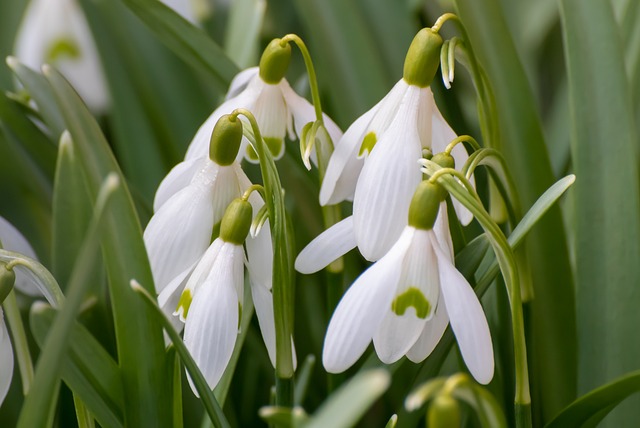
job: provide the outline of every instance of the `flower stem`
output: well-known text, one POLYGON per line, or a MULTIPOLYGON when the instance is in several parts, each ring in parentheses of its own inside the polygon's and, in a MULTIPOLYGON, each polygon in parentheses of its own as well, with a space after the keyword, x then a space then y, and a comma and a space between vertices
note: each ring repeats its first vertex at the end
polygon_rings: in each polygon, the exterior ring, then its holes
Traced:
POLYGON ((3 303, 10 331, 13 338, 13 344, 17 358, 23 387, 23 394, 27 395, 31 387, 34 375, 34 369, 32 360, 30 354, 27 339, 14 290, 12 290, 3 303))

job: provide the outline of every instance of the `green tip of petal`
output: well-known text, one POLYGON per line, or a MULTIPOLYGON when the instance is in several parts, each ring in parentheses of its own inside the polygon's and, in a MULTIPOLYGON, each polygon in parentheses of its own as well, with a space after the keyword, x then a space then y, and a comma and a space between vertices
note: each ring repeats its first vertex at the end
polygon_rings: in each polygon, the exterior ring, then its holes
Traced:
POLYGON ((422 292, 417 287, 410 287, 394 299, 391 306, 393 312, 399 316, 402 316, 411 306, 415 309, 417 318, 424 319, 430 316, 432 310, 432 306, 422 292))
POLYGON ((77 59, 81 57, 81 51, 79 46, 74 40, 67 38, 60 38, 55 40, 51 43, 46 51, 45 60, 47 62, 53 63, 64 58, 77 59))
POLYGON ((270 42, 268 46, 265 49, 260 60, 259 69, 259 73, 262 80, 269 84, 277 84, 284 78, 289 66, 291 58, 291 47, 288 42, 283 43, 282 39, 276 38, 270 42))
POLYGON ((265 137, 264 140, 272 155, 274 159, 278 159, 282 155, 284 146, 284 142, 282 138, 269 137, 265 137))
POLYGON ((370 154, 377 142, 377 138, 376 133, 372 131, 366 134, 360 147, 359 154, 358 156, 363 156, 365 152, 370 154))
POLYGON ((186 288, 181 295, 178 304, 176 311, 176 314, 178 314, 182 320, 186 320, 192 299, 193 298, 191 289, 186 288))
POLYGON ((408 84, 420 87, 426 87, 430 85, 437 71, 440 61, 440 51, 443 44, 443 39, 439 34, 430 28, 424 28, 417 33, 410 46, 405 59, 403 78, 408 84))

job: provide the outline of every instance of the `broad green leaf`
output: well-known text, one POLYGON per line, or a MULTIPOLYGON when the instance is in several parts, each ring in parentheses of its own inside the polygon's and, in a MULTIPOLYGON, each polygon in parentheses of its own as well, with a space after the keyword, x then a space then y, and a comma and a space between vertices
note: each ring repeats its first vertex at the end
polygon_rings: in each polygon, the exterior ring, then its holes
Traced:
POLYGON ((560 428, 585 426, 588 422, 589 426, 594 426, 602 420, 612 409, 629 396, 640 391, 640 372, 636 371, 625 375, 582 396, 567 407, 548 424, 545 426, 548 428, 560 428))
POLYGON ((328 427, 337 428, 354 426, 357 422, 368 409, 388 388, 391 380, 390 374, 385 369, 374 369, 358 373, 330 396, 314 414, 307 424, 304 424, 305 428, 321 428, 328 427))
MULTIPOLYGON (((500 136, 494 147, 502 152, 514 178, 522 207, 526 211, 554 180, 533 95, 511 38, 499 1, 455 0, 459 15, 468 33, 469 43, 486 73, 495 97, 500 136)), ((531 260, 535 298, 531 303, 530 342, 530 351, 532 366, 532 377, 537 379, 533 392, 534 413, 542 420, 547 420, 560 409, 575 398, 577 379, 575 369, 577 363, 574 289, 563 225, 559 210, 556 206, 537 225, 534 232, 527 241, 527 253, 531 260)))
POLYGON ((119 168, 98 125, 70 86, 58 72, 51 68, 46 68, 45 74, 53 89, 77 150, 78 158, 82 163, 90 195, 95 196, 103 179, 111 173, 116 173, 122 185, 113 196, 111 208, 106 216, 106 232, 102 238, 103 259, 108 273, 110 294, 114 317, 119 361, 122 372, 126 402, 135 402, 136 406, 126 406, 125 424, 138 427, 171 425, 171 396, 170 377, 165 376, 167 369, 162 334, 158 324, 153 322, 148 308, 135 298, 128 284, 131 278, 138 278, 150 287, 153 282, 142 238, 142 232, 130 196, 119 168))
POLYGON ((260 32, 266 8, 266 0, 238 0, 231 3, 230 7, 229 18, 226 29, 224 49, 229 58, 233 61, 241 68, 246 68, 256 64, 260 32))
MULTIPOLYGON (((640 367, 640 341, 628 339, 637 337, 637 328, 640 323, 640 296, 635 291, 635 284, 640 276, 640 213, 637 134, 623 56, 623 49, 610 3, 598 0, 562 0, 560 4, 568 72, 572 133, 571 137, 572 163, 578 180, 574 189, 576 245, 575 249, 577 285, 579 362, 579 391, 586 392, 625 373, 640 367)), ((614 411, 609 420, 611 426, 619 426, 640 418, 639 399, 614 411)))
POLYGON ((49 426, 49 411, 53 406, 60 377, 60 371, 70 343, 70 333, 80 307, 89 289, 93 285, 91 278, 98 255, 99 247, 99 236, 106 222, 106 212, 109 208, 109 203, 119 185, 117 176, 113 174, 107 177, 101 187, 94 206, 94 212, 80 252, 70 278, 67 297, 62 303, 59 312, 54 321, 42 347, 42 352, 37 363, 34 379, 35 387, 30 390, 25 399, 18 422, 18 428, 43 427, 49 426))
POLYGON ((152 0, 122 0, 156 35, 164 44, 191 66, 207 75, 220 91, 225 91, 233 78, 239 71, 238 67, 227 57, 219 46, 201 30, 195 27, 161 2, 152 0))
MULTIPOLYGON (((73 392, 78 395, 100 424, 105 427, 116 427, 123 426, 123 393, 118 366, 112 358, 88 331, 80 324, 74 323, 70 335, 68 356, 62 364, 61 377, 73 392)), ((35 338, 39 345, 43 345, 54 321, 57 311, 42 303, 37 303, 31 308, 30 321, 31 329, 35 338)))

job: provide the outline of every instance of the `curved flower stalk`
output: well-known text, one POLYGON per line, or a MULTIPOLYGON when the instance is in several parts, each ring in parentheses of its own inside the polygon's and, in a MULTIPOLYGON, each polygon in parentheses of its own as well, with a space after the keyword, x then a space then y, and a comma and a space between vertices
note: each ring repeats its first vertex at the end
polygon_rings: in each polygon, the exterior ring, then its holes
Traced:
POLYGON ((55 66, 68 79, 92 111, 102 113, 109 107, 109 97, 105 80, 95 44, 84 14, 76 0, 31 0, 18 31, 14 50, 17 58, 27 66, 38 69, 45 63, 55 66))
POLYGON ((408 224, 390 251, 360 276, 342 298, 329 323, 323 350, 323 364, 328 372, 338 373, 348 369, 364 352, 372 340, 377 354, 384 363, 391 364, 405 355, 414 362, 421 362, 432 352, 450 322, 459 345, 462 356, 470 372, 478 382, 486 384, 493 378, 494 360, 489 328, 480 303, 472 288, 453 264, 453 250, 448 228, 445 199, 446 193, 439 185, 424 181, 418 187, 412 199, 408 224))
MULTIPOLYGON (((430 28, 425 28, 416 35, 406 56, 403 77, 381 101, 352 124, 338 143, 329 162, 320 193, 320 204, 325 205, 335 204, 344 200, 353 199, 354 230, 359 249, 366 259, 373 261, 382 257, 399 237, 403 229, 412 193, 423 177, 415 163, 421 158, 424 148, 435 154, 441 152, 456 135, 438 110, 429 86, 438 68, 442 38, 430 28)), ((457 145, 452 152, 456 166, 461 167, 469 156, 462 145, 457 145)), ((473 216, 463 207, 455 202, 456 211, 463 224, 468 224, 473 216)))
MULTIPOLYGON (((260 61, 260 66, 247 69, 239 73, 231 83, 225 102, 217 108, 201 126, 190 144, 185 157, 186 161, 202 156, 206 153, 210 134, 217 120, 224 114, 240 108, 253 112, 263 137, 274 157, 278 160, 284 153, 284 141, 286 134, 292 140, 301 136, 305 125, 316 120, 316 113, 312 104, 294 92, 284 76, 288 68, 292 49, 286 39, 274 39, 265 50, 260 61)), ((245 158, 256 164, 259 158, 245 137, 237 159, 245 158)), ((336 124, 327 116, 323 115, 323 122, 331 138, 336 141, 341 137, 342 133, 336 124)))

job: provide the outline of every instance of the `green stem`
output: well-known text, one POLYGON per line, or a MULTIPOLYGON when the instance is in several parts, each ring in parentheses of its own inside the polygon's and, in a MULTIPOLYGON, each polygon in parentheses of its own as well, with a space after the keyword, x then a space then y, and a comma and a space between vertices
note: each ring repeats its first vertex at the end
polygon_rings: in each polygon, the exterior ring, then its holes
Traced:
POLYGON ((65 298, 56 280, 50 272, 41 264, 35 260, 18 253, 2 249, 0 249, 0 261, 6 263, 6 269, 13 269, 18 266, 27 269, 30 275, 50 305, 55 308, 59 308, 65 298))
MULTIPOLYGON (((498 262, 505 278, 510 305, 513 327, 514 350, 516 383, 515 400, 516 410, 529 406, 531 401, 530 397, 525 335, 524 334, 524 324, 518 274, 513 252, 506 238, 499 227, 491 218, 482 205, 475 191, 464 175, 459 171, 448 168, 441 168, 432 162, 428 162, 426 169, 431 176, 430 180, 436 181, 444 187, 474 214, 486 232, 497 256, 498 262), (460 186, 461 182, 467 191, 465 193, 460 186)), ((518 427, 527 426, 518 424, 518 427)))
POLYGON ((3 304, 5 310, 6 316, 13 340, 13 346, 18 362, 23 388, 23 395, 27 395, 33 382, 34 372, 33 364, 29 350, 27 338, 15 295, 15 291, 13 289, 8 295, 3 304))
POLYGON ((294 403, 294 383, 292 377, 284 378, 276 376, 276 397, 275 405, 279 407, 285 407, 289 408, 293 407, 294 403))
POLYGON ((452 140, 446 147, 444 152, 447 154, 450 154, 454 147, 459 144, 465 142, 469 143, 476 152, 482 148, 477 141, 472 136, 468 135, 461 135, 452 140))
POLYGON ((95 424, 94 419, 80 398, 75 394, 73 394, 73 399, 79 428, 95 428, 95 424))

